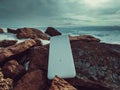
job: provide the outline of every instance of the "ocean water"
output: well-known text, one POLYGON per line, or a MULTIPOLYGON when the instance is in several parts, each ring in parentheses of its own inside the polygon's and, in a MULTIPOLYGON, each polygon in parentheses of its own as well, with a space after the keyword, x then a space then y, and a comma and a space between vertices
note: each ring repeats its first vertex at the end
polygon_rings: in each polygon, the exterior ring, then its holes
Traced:
MULTIPOLYGON (((120 44, 120 27, 115 28, 117 27, 66 27, 68 28, 62 27, 56 27, 57 30, 61 32, 66 35, 67 34, 75 36, 78 35, 91 35, 95 37, 100 39, 102 41, 100 42, 115 44, 120 44)), ((5 33, 1 34, 0 35, 0 40, 6 40, 4 39, 9 40, 18 40, 18 43, 23 41, 27 39, 17 39, 15 34, 7 33, 7 32, 6 28, 3 28, 5 33)), ((43 32, 45 31, 47 27, 37 27, 37 29, 39 29, 43 31, 43 32)), ((43 44, 45 44, 49 43, 49 41, 42 40, 43 44)))
POLYGON ((75 28, 57 28, 58 30, 64 34, 69 34, 74 36, 79 35, 91 35, 95 37, 100 39, 101 41, 102 42, 114 44, 120 44, 120 28, 116 28, 112 27, 111 28, 109 27, 77 27, 75 28))
POLYGON ((15 34, 4 32, 6 33, 0 33, 0 40, 18 40, 18 43, 25 41, 27 39, 17 39, 15 34))
MULTIPOLYGON (((18 40, 17 44, 18 43, 22 42, 26 40, 28 39, 17 39, 16 34, 8 33, 7 34, 7 30, 8 29, 4 28, 3 27, 4 33, 0 33, 0 40, 18 40)), ((44 45, 49 43, 49 41, 47 40, 41 40, 42 44, 44 45)), ((17 28, 13 28, 11 29, 15 29, 17 28)), ((43 32, 45 31, 43 30, 42 30, 43 32)))

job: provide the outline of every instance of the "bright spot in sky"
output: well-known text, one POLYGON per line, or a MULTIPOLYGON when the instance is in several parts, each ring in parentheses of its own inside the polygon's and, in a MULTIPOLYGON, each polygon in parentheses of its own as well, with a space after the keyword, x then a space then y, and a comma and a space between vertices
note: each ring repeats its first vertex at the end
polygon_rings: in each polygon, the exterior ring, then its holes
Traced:
POLYGON ((88 6, 93 7, 98 7, 102 6, 108 2, 110 0, 85 0, 85 4, 88 6))

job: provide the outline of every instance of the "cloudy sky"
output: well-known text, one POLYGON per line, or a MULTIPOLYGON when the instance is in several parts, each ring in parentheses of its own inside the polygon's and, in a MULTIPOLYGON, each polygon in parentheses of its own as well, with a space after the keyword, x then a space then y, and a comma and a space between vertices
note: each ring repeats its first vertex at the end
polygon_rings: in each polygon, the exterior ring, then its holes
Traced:
POLYGON ((46 26, 87 26, 107 26, 120 25, 120 0, 0 0, 0 27, 4 27, 29 26, 33 27, 46 26))

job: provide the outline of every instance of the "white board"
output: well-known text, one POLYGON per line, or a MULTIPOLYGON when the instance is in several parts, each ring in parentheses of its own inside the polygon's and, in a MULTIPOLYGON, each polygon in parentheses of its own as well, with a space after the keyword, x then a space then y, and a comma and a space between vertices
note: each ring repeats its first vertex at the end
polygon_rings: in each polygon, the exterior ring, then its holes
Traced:
POLYGON ((73 57, 72 53, 69 39, 68 35, 59 35, 61 36, 56 36, 51 38, 50 41, 50 46, 49 55, 48 70, 48 77, 49 79, 53 79, 55 75, 56 75, 62 78, 71 78, 76 76, 76 73, 74 64, 73 57))

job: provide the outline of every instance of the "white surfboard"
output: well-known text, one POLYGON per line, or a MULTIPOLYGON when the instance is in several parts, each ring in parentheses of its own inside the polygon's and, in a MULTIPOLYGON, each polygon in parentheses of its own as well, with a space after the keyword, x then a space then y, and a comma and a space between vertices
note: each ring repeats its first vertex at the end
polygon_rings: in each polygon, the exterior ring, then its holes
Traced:
POLYGON ((62 78, 71 78, 76 76, 76 73, 74 64, 73 57, 72 53, 69 39, 68 35, 61 35, 59 36, 51 37, 50 42, 49 59, 48 66, 48 79, 53 79, 55 76, 56 75, 62 78))

